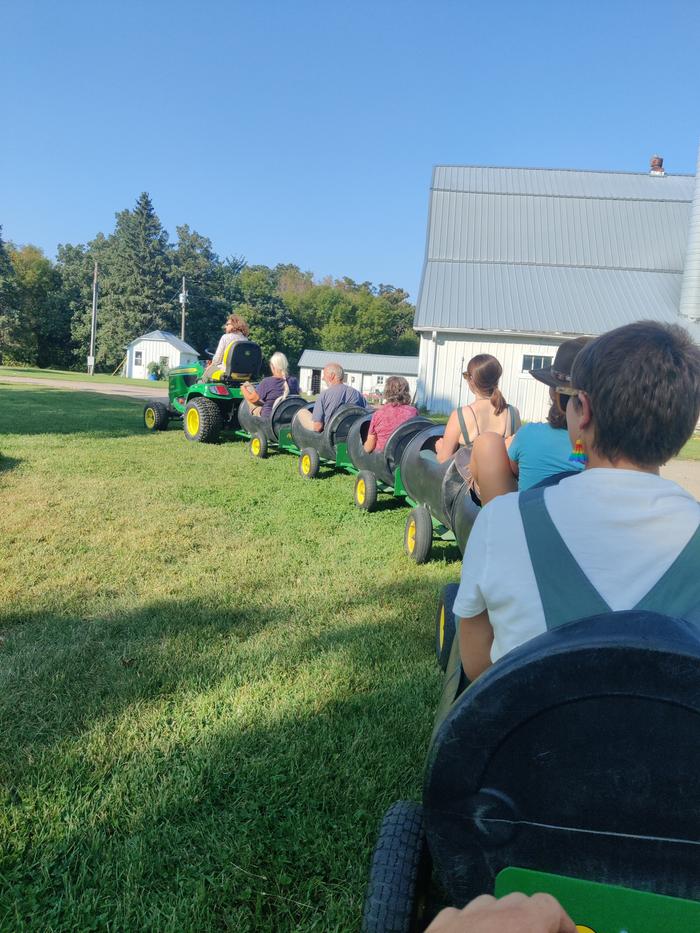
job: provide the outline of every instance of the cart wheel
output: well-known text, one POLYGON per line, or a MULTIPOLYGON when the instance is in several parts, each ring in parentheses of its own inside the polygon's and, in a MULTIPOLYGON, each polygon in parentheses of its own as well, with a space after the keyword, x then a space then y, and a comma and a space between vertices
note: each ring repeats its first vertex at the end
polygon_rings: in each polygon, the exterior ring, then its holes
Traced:
POLYGON ((268 442, 266 437, 260 432, 258 432, 251 438, 250 447, 250 451, 253 457, 262 459, 266 458, 268 451, 268 442))
POLYGON ((384 816, 373 857, 363 913, 362 933, 409 933, 416 929, 423 929, 424 925, 419 924, 429 876, 430 864, 423 826, 423 812, 420 804, 409 801, 399 801, 391 806, 384 816))
POLYGON ((143 416, 146 429, 150 431, 166 430, 169 422, 169 411, 167 406, 163 403, 156 401, 147 404, 144 408, 143 416))
POLYGON ((433 532, 431 514, 426 506, 418 506, 412 510, 406 522, 404 538, 404 549, 407 555, 419 564, 425 563, 429 556, 432 545, 432 536, 433 532))
POLYGON ((460 584, 453 583, 443 587, 441 592, 437 610, 436 623, 436 657, 440 669, 445 673, 456 631, 456 626, 453 606, 460 584))
POLYGON ((306 479, 314 478, 318 472, 320 464, 320 458, 318 452, 313 448, 306 448, 301 451, 299 461, 298 471, 301 476, 306 479))
POLYGON ((367 511, 371 511, 375 508, 377 500, 377 483, 375 474, 370 471, 363 470, 359 472, 356 478, 354 490, 354 501, 357 508, 367 511))
POLYGON ((183 420, 184 433, 188 440, 205 443, 213 443, 217 441, 223 426, 223 421, 220 408, 216 403, 208 399, 200 397, 196 397, 187 404, 183 420))

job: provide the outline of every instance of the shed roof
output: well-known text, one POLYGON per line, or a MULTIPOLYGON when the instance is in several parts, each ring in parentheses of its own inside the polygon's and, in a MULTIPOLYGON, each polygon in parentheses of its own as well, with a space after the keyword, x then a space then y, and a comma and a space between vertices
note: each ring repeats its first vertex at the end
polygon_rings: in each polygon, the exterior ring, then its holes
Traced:
POLYGON ((347 371, 353 372, 411 376, 418 376, 418 357, 409 357, 390 355, 350 353, 339 353, 328 351, 304 349, 297 366, 309 368, 322 368, 329 363, 337 362, 347 371))
POLYGON ((136 338, 128 344, 128 348, 142 341, 163 341, 167 342, 180 351, 198 355, 198 351, 190 345, 173 334, 162 330, 156 330, 136 338))
POLYGON ((415 321, 415 329, 556 334, 596 334, 645 317, 676 323, 694 182, 694 176, 468 166, 437 166, 433 172, 425 262, 415 321))

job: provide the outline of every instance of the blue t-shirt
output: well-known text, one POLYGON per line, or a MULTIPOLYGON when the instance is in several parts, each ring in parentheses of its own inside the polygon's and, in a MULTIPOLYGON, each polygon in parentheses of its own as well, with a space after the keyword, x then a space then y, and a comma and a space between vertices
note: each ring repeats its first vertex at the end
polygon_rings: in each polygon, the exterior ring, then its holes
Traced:
POLYGON ((556 429, 547 423, 531 423, 522 426, 516 433, 508 449, 509 458, 519 464, 518 483, 519 492, 528 489, 545 479, 557 473, 582 469, 584 465, 571 462, 569 458, 572 449, 567 429, 556 429))
POLYGON ((366 408, 366 401, 358 390, 343 383, 337 383, 325 390, 315 402, 312 414, 313 421, 325 425, 340 406, 347 404, 351 404, 366 408))
MULTIPOLYGON (((264 378, 256 388, 259 398, 264 403, 260 413, 261 417, 266 417, 270 415, 275 401, 283 395, 285 387, 285 380, 279 377, 269 376, 264 378)), ((295 376, 289 376, 287 380, 289 388, 289 394, 299 394, 299 383, 295 376)))

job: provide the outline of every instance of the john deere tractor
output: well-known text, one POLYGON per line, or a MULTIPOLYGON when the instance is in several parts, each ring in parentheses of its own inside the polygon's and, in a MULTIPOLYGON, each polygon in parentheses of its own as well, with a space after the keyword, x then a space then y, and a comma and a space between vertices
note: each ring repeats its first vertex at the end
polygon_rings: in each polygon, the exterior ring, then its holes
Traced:
POLYGON ((221 366, 205 381, 201 380, 207 364, 203 359, 187 366, 173 369, 169 371, 169 400, 167 404, 159 401, 148 402, 144 409, 144 423, 147 429, 153 431, 166 429, 171 419, 178 417, 182 419, 185 436, 188 440, 205 443, 215 443, 223 429, 238 430, 237 412, 242 398, 241 386, 244 382, 255 378, 260 370, 262 357, 261 349, 256 343, 246 340, 239 340, 229 344, 226 348, 221 366))

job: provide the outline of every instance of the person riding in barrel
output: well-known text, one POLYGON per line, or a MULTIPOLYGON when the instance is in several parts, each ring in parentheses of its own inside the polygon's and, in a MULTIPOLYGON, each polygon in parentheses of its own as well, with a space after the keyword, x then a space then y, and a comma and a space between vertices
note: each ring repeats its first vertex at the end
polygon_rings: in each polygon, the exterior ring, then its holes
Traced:
POLYGON ((301 426, 319 433, 323 431, 324 426, 340 406, 349 404, 366 407, 366 401, 358 390, 345 384, 345 371, 339 363, 331 362, 324 367, 322 375, 323 381, 329 386, 318 397, 311 412, 303 408, 297 415, 298 420, 301 426))

